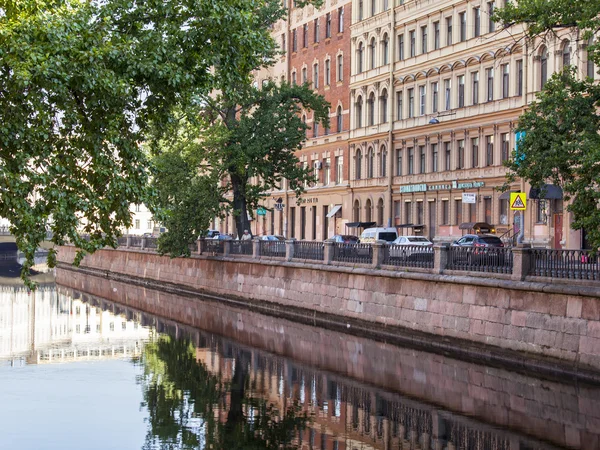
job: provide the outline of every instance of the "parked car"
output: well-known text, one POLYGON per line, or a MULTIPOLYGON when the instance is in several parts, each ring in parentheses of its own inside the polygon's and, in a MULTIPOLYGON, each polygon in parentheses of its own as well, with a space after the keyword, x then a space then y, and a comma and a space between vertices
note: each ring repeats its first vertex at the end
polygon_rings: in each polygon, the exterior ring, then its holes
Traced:
POLYGON ((376 228, 367 228, 361 233, 360 240, 361 243, 373 243, 378 240, 383 240, 391 243, 398 238, 398 233, 396 228, 374 227, 376 228))
POLYGON ((205 236, 208 239, 213 239, 217 238, 220 234, 221 233, 217 230, 207 230, 205 236))
POLYGON ((465 251, 456 251, 452 252, 452 257, 455 262, 471 264, 482 264, 501 265, 505 263, 504 253, 498 249, 504 248, 504 244, 498 236, 483 234, 479 235, 471 234, 467 234, 452 243, 451 247, 465 249, 465 251))
POLYGON ((358 237, 353 235, 335 235, 331 238, 333 242, 338 243, 353 244, 360 243, 360 241, 358 237))
POLYGON ((218 240, 233 240, 233 238, 231 235, 225 234, 219 234, 215 236, 211 239, 218 240))
POLYGON ((269 241, 285 241, 285 237, 278 235, 264 235, 259 237, 260 240, 269 241))
POLYGON ((397 258, 405 260, 417 261, 429 261, 433 259, 433 242, 422 236, 400 236, 392 242, 389 250, 390 254, 390 258, 397 258))

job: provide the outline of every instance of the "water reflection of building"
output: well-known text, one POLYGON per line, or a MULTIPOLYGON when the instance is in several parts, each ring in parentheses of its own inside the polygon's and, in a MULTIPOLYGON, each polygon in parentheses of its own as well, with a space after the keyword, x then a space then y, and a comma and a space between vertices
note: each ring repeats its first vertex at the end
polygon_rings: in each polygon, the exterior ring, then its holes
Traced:
POLYGON ((139 354, 144 341, 149 338, 150 329, 139 325, 138 321, 91 306, 80 298, 74 298, 66 292, 58 292, 54 283, 40 284, 35 292, 17 283, 12 285, 0 285, 0 360, 22 361, 26 359, 28 363, 63 362, 84 359, 101 359, 127 357, 139 354))

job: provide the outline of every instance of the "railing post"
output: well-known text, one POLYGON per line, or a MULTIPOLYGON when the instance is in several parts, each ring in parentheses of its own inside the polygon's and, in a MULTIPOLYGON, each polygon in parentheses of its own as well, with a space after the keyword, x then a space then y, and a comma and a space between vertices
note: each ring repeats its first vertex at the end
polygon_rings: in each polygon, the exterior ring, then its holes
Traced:
POLYGON ((229 256, 231 253, 232 241, 230 240, 224 240, 223 243, 223 256, 229 256))
POLYGON ((202 244, 204 240, 204 238, 200 238, 196 241, 197 243, 197 254, 202 254, 202 244))
POLYGON ((131 236, 128 235, 126 241, 126 248, 129 248, 131 245, 131 236))
POLYGON ((285 241, 286 257, 286 261, 290 262, 294 258, 294 254, 295 244, 296 240, 293 238, 290 239, 285 241))
POLYGON ((141 242, 141 250, 144 250, 146 246, 146 237, 142 237, 141 242))
POLYGON ((324 241, 324 264, 329 266, 332 262, 334 257, 335 248, 335 244, 333 240, 328 239, 324 241))
POLYGON ((260 258, 260 239, 258 238, 253 238, 252 242, 253 244, 253 258, 256 259, 260 258))
POLYGON ((449 244, 444 243, 442 244, 438 244, 434 245, 434 271, 437 273, 442 274, 446 268, 448 264, 448 260, 449 256, 450 248, 449 244))
POLYGON ((512 249, 513 257, 513 264, 512 279, 516 281, 523 281, 529 273, 531 262, 531 244, 519 244, 512 249))
POLYGON ((385 258, 385 252, 389 249, 386 242, 381 240, 379 240, 372 244, 373 253, 372 262, 372 267, 377 269, 382 266, 385 258))

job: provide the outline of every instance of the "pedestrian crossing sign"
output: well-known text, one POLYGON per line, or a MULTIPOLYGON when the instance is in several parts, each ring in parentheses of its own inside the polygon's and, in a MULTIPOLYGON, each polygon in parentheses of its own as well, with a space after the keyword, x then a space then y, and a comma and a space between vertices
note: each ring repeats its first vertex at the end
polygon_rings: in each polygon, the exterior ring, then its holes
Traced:
POLYGON ((521 192, 517 192, 519 193, 511 193, 510 196, 510 210, 525 211, 526 209, 526 194, 521 192))

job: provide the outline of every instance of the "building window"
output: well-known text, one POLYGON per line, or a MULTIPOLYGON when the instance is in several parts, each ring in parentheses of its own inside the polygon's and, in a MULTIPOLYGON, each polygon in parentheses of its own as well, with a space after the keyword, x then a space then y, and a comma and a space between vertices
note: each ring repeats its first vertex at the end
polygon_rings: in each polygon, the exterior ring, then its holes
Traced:
POLYGON ((508 225, 508 200, 502 199, 500 200, 499 201, 499 223, 502 225, 508 225))
POLYGON ((303 27, 303 46, 304 48, 308 47, 308 24, 304 24, 303 27))
POLYGON ((419 224, 423 224, 424 222, 424 210, 423 203, 422 201, 416 203, 417 215, 417 223, 419 224))
POLYGON ((380 176, 382 177, 386 177, 387 175, 387 150, 385 146, 383 146, 381 151, 380 154, 380 176))
POLYGON ((297 74, 294 70, 292 73, 292 84, 295 85, 297 84, 297 74))
POLYGON ((421 29, 421 52, 422 54, 427 53, 428 49, 427 41, 428 39, 428 30, 427 32, 428 27, 426 26, 422 26, 421 29))
POLYGON ((336 184, 341 184, 343 180, 343 157, 341 157, 337 156, 336 158, 335 156, 336 166, 336 184))
POLYGON ((397 226, 401 225, 401 208, 402 202, 397 200, 395 201, 394 202, 394 222, 395 226, 397 226))
POLYGON ((359 74, 363 72, 363 55, 364 51, 362 42, 360 42, 358 47, 357 54, 357 73, 359 73, 359 74))
POLYGON ((355 160, 355 179, 359 181, 362 177, 362 154, 360 150, 357 150, 355 160))
POLYGON ((476 106, 479 102, 479 72, 472 72, 472 104, 476 106))
POLYGON ((135 221, 135 229, 139 230, 140 228, 140 221, 141 220, 137 219, 135 221))
POLYGON ((400 61, 404 60, 404 34, 400 34, 398 37, 398 58, 400 61))
POLYGON ((403 153, 402 149, 397 149, 396 152, 396 176, 402 176, 403 174, 403 170, 402 166, 403 162, 403 153))
POLYGON ((371 16, 375 15, 376 13, 376 0, 371 0, 371 16))
POLYGON ((341 6, 338 10, 338 32, 341 33, 343 32, 344 28, 344 8, 342 7, 341 6))
POLYGON ((382 41, 382 60, 384 65, 387 65, 389 62, 389 39, 387 34, 385 34, 382 41))
POLYGON ((459 13, 460 30, 460 42, 465 42, 467 38, 467 35, 466 12, 462 11, 464 12, 459 13))
POLYGON ((462 201, 460 200, 455 200, 455 219, 454 224, 459 225, 462 223, 462 201))
POLYGON ((547 201, 543 199, 538 199, 536 202, 536 223, 541 224, 546 224, 547 222, 547 201))
POLYGON ((457 169, 464 169, 465 167, 465 141, 463 140, 458 140, 457 143, 457 169))
POLYGON ((494 149, 493 135, 490 135, 486 136, 486 166, 490 166, 494 163, 493 159, 494 149))
POLYGON ((287 35, 283 34, 281 36, 281 49, 284 53, 286 50, 286 36, 287 35))
POLYGON ((316 63, 313 67, 313 84, 315 89, 317 89, 319 86, 319 65, 317 64, 316 63))
POLYGON ((387 123, 388 121, 387 113, 388 101, 388 97, 387 90, 384 89, 380 98, 381 119, 381 123, 387 123))
POLYGON ((406 223, 411 223, 412 221, 412 203, 410 202, 405 202, 405 213, 404 215, 406 223))
POLYGON ((517 88, 517 90, 516 94, 521 97, 523 93, 523 61, 521 60, 517 60, 516 63, 517 88))
POLYGON ((420 106, 419 109, 420 115, 425 115, 426 107, 426 86, 424 85, 419 87, 420 106))
POLYGON ((488 68, 487 70, 486 68, 487 88, 487 100, 488 102, 493 101, 494 97, 494 69, 492 68, 488 68))
POLYGON ((320 31, 319 20, 318 18, 314 20, 314 43, 318 43, 320 39, 320 31))
POLYGON ((432 90, 432 111, 433 113, 437 113, 438 111, 439 95, 439 83, 437 82, 433 82, 431 86, 432 90))
POLYGON ((414 57, 416 54, 416 42, 415 31, 413 30, 409 32, 410 46, 410 57, 414 57))
POLYGON ((383 5, 383 10, 386 11, 389 9, 389 0, 384 0, 383 5))
POLYGON ((402 120, 403 118, 403 91, 398 91, 396 94, 396 98, 397 102, 396 106, 397 120, 402 120))
POLYGON ((464 75, 460 75, 457 79, 458 79, 458 107, 461 108, 465 106, 465 84, 464 75))
POLYGON ((570 66, 571 62, 571 56, 570 45, 569 41, 565 41, 563 42, 562 53, 562 64, 563 68, 570 66))
POLYGON ((368 116, 368 125, 372 127, 375 123, 375 97, 374 93, 371 93, 367 102, 368 116))
POLYGON ((507 63, 508 64, 504 64, 501 66, 502 74, 502 97, 504 98, 508 98, 510 94, 509 91, 509 64, 507 63))
POLYGON ((293 39, 292 46, 292 50, 293 52, 297 52, 297 29, 294 29, 292 32, 293 39))
POLYGON ((364 0, 358 0, 358 19, 359 21, 363 20, 363 12, 364 0))
POLYGON ((374 69, 376 65, 376 43, 375 38, 371 38, 370 49, 370 69, 374 69))
POLYGON ((368 149, 367 158, 367 178, 374 178, 374 164, 375 160, 373 147, 368 149))
POLYGON ((440 23, 441 22, 437 21, 433 23, 434 31, 434 50, 438 50, 440 47, 440 23))
POLYGON ((342 130, 343 125, 342 118, 342 107, 338 105, 336 117, 337 119, 337 132, 341 132, 342 130))
POLYGON ((479 167, 479 138, 472 138, 471 141, 472 156, 471 167, 475 168, 479 167))
POLYGON ((509 133, 502 133, 501 136, 501 142, 502 162, 503 162, 508 160, 510 156, 509 147, 509 133))
POLYGON ((330 61, 329 59, 325 61, 325 85, 329 86, 331 82, 330 75, 330 61))
POLYGON ((423 174, 426 173, 426 157, 425 146, 419 146, 419 173, 423 174))
POLYGON ((452 17, 447 17, 446 20, 446 45, 448 46, 452 45, 453 41, 452 36, 452 17))
POLYGON ((442 225, 449 225, 449 200, 442 200, 442 225))
POLYGON ((356 124, 357 128, 361 128, 362 126, 362 105, 363 107, 362 97, 359 97, 356 103, 356 124))
POLYGON ((477 209, 476 204, 470 203, 468 204, 468 208, 469 222, 476 222, 477 220, 477 209))
POLYGON ((337 81, 341 82, 343 79, 343 57, 342 55, 338 55, 337 58, 337 81))
MULTIPOLYGON (((586 56, 587 60, 586 67, 586 72, 587 77, 594 79, 595 77, 595 70, 594 61, 590 58, 589 51, 586 50, 586 56)), ((593 37, 589 39, 587 43, 587 47, 594 45, 594 41, 593 37)))
POLYGON ((494 2, 492 1, 493 2, 488 2, 488 29, 490 33, 495 31, 495 22, 493 21, 494 7, 494 2))
POLYGON ((431 150, 432 168, 432 172, 438 172, 438 145, 437 143, 435 144, 431 144, 431 150))
POLYGON ((414 148, 411 147, 407 149, 408 155, 408 174, 410 175, 414 174, 414 148))
POLYGON ((445 93, 445 110, 450 110, 451 108, 451 81, 450 79, 446 79, 445 81, 444 79, 445 93))
POLYGON ((326 38, 330 38, 331 36, 331 13, 327 13, 326 18, 326 38))
POLYGON ((305 66, 302 70, 302 83, 305 84, 306 84, 308 80, 307 77, 307 69, 305 66))
POLYGON ((318 130, 319 125, 318 122, 315 121, 313 124, 313 137, 318 137, 319 129, 318 130))
POLYGON ((412 88, 408 89, 408 115, 409 119, 414 117, 414 90, 415 89, 412 88))
POLYGON ((477 7, 473 9, 474 32, 474 37, 479 37, 481 34, 481 11, 479 7, 477 7))
POLYGON ((540 89, 543 89, 547 81, 548 75, 548 54, 546 49, 544 48, 541 54, 540 59, 540 89))
POLYGON ((451 142, 445 142, 444 145, 445 148, 444 153, 444 170, 446 171, 450 171, 451 169, 451 142))

